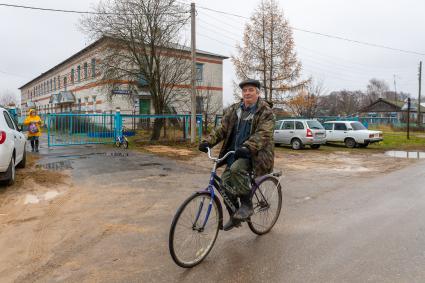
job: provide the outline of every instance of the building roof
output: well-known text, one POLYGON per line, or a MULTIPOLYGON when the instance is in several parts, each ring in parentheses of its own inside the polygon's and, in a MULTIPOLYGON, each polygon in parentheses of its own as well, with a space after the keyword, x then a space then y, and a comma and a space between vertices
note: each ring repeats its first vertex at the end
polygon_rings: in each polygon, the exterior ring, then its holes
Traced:
MULTIPOLYGON (((71 61, 77 57, 100 44, 102 42, 108 39, 111 39, 111 37, 105 36, 103 36, 78 52, 63 61, 45 72, 41 73, 41 74, 30 81, 26 83, 17 89, 21 89, 32 83, 48 73, 52 72, 59 68, 65 64, 71 61)), ((229 57, 222 55, 209 52, 197 49, 196 53, 200 55, 204 55, 214 57, 221 59, 228 59, 229 57)), ((175 49, 180 49, 189 52, 191 52, 191 48, 186 46, 180 46, 175 49)))
MULTIPOLYGON (((379 99, 373 102, 369 105, 359 110, 361 111, 358 112, 373 112, 372 107, 379 103, 385 103, 390 105, 396 108, 397 112, 406 111, 407 111, 407 102, 403 101, 398 101, 390 100, 382 98, 379 98, 379 99)), ((411 107, 411 111, 416 112, 417 110, 416 104, 412 103, 411 107)), ((423 105, 422 104, 420 108, 421 112, 425 112, 425 106, 423 105)), ((393 112, 391 111, 381 111, 384 112, 393 112)))

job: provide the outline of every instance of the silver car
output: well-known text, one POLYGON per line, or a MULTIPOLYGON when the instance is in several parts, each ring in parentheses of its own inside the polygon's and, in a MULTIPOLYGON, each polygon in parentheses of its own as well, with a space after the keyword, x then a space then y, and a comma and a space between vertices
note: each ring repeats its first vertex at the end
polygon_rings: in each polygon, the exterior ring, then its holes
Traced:
POLYGON ((291 145, 292 149, 298 150, 304 148, 305 145, 310 145, 311 148, 316 149, 320 148, 320 144, 321 145, 326 143, 326 131, 322 125, 316 120, 302 119, 285 119, 276 121, 274 133, 274 140, 275 144, 291 145))

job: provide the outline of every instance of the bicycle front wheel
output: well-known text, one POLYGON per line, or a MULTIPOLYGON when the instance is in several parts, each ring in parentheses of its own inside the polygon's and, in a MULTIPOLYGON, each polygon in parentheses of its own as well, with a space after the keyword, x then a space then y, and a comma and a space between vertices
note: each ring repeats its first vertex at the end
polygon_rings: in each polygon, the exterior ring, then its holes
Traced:
POLYGON ((181 205, 173 219, 169 236, 169 248, 171 256, 177 265, 186 268, 192 267, 200 263, 208 254, 211 250, 217 238, 219 229, 219 210, 216 203, 208 192, 195 194, 190 197, 181 205), (208 216, 206 224, 204 225, 207 214, 208 216))
POLYGON ((282 197, 281 186, 279 182, 276 178, 272 177, 267 177, 260 182, 257 189, 254 193, 252 200, 254 210, 254 214, 250 217, 250 221, 248 221, 248 225, 251 230, 258 235, 262 235, 268 233, 272 228, 275 224, 280 214, 282 203, 282 197))

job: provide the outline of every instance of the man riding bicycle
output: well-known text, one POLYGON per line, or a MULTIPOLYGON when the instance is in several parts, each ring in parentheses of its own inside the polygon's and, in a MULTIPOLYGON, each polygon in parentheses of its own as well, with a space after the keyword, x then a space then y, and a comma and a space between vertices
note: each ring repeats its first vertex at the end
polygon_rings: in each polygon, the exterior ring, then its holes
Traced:
POLYGON ((261 176, 272 172, 274 161, 274 147, 273 134, 275 119, 270 104, 260 97, 260 82, 257 80, 248 79, 241 82, 239 85, 242 90, 242 100, 230 106, 224 115, 221 122, 221 126, 216 129, 204 140, 199 144, 199 151, 207 152, 207 148, 212 147, 224 140, 219 157, 223 157, 228 151, 235 151, 235 154, 230 156, 219 165, 228 165, 222 175, 222 178, 226 192, 232 202, 238 209, 233 215, 228 207, 230 218, 228 222, 224 225, 223 229, 227 231, 235 227, 240 226, 241 221, 245 220, 253 214, 253 207, 250 194, 251 190, 249 172, 253 171, 255 176, 261 176), (239 207, 237 200, 238 196, 240 200, 241 206, 239 207))

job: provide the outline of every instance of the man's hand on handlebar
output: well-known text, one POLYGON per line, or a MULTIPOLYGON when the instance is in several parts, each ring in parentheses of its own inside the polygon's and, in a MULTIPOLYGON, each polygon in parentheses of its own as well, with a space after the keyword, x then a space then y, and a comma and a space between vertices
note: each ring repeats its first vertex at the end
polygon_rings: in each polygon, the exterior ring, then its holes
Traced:
POLYGON ((211 147, 209 143, 205 141, 204 141, 200 143, 198 147, 198 149, 202 152, 208 153, 206 152, 208 152, 208 148, 210 148, 211 147))
POLYGON ((235 151, 235 155, 234 156, 235 160, 239 159, 240 158, 244 158, 248 159, 251 158, 251 154, 249 149, 247 148, 248 147, 242 146, 235 151))

